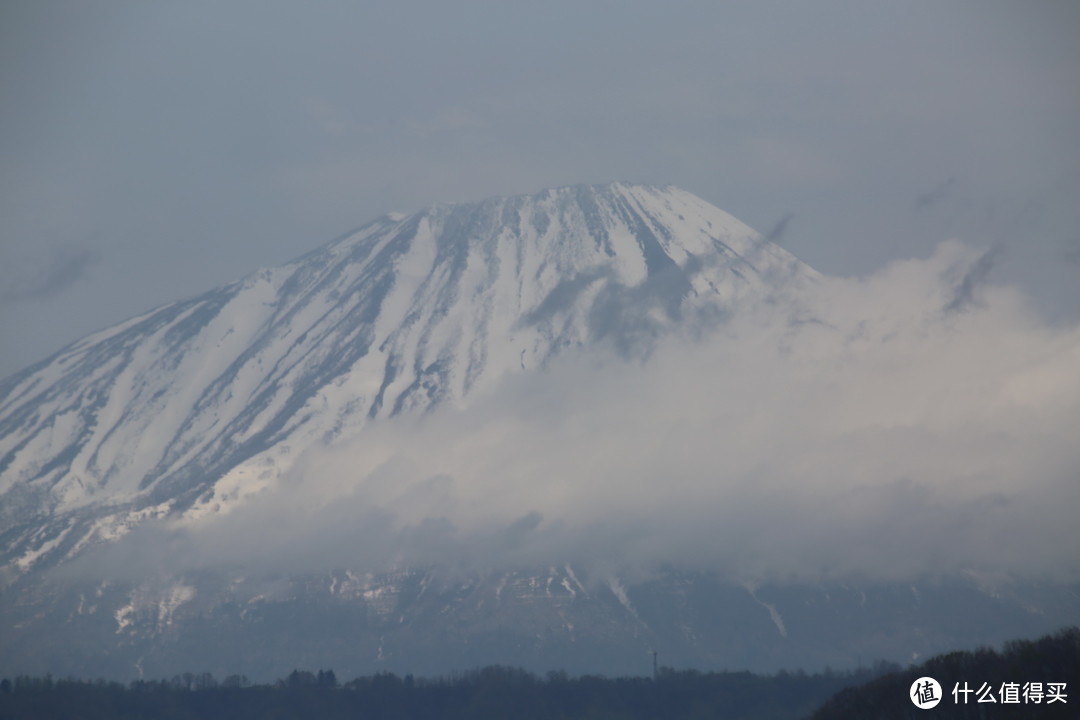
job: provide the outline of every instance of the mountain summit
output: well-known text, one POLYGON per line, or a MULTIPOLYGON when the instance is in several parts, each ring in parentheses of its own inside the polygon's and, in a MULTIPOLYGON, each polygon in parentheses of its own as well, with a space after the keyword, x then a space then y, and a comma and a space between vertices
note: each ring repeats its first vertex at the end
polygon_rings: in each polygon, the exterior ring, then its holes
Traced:
POLYGON ((625 354, 644 352, 657 333, 723 313, 816 273, 727 213, 678 188, 614 184, 570 187, 476 203, 437 205, 405 217, 387 215, 286 265, 265 270, 192 299, 172 303, 82 339, 44 361, 0 382, 0 563, 17 575, 44 561, 70 558, 88 545, 115 538, 146 519, 206 512, 273 482, 307 447, 356 435, 369 422, 446 403, 458 403, 509 374, 539 368, 564 349, 605 342, 625 354))

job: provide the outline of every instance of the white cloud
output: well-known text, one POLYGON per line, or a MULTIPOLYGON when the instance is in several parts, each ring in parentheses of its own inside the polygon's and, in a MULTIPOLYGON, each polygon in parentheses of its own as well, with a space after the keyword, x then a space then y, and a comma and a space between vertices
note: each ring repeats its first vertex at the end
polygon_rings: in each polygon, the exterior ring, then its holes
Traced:
POLYGON ((542 373, 520 376, 462 408, 370 427, 357 443, 308 453, 278 490, 225 517, 192 528, 182 542, 187 562, 253 562, 310 567, 433 562, 482 566, 570 561, 628 572, 673 563, 719 570, 744 579, 866 576, 891 579, 967 571, 991 576, 1077 578, 1080 573, 1080 534, 1074 519, 1080 496, 1080 449, 1075 441, 1080 416, 1080 327, 1048 327, 1011 288, 982 284, 962 312, 943 310, 980 252, 950 241, 928 259, 896 262, 877 274, 861 279, 825 279, 797 313, 787 306, 762 307, 733 319, 705 339, 668 338, 648 359, 633 364, 601 352, 564 357, 542 373))

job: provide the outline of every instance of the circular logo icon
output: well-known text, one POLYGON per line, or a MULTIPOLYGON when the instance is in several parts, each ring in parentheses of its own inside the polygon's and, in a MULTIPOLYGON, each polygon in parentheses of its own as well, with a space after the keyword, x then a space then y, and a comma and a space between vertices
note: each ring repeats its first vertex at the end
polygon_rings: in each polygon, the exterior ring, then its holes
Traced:
POLYGON ((942 692, 940 684, 933 678, 929 677, 921 677, 914 682, 911 686, 909 696, 915 706, 921 709, 929 709, 935 707, 942 700, 942 692))

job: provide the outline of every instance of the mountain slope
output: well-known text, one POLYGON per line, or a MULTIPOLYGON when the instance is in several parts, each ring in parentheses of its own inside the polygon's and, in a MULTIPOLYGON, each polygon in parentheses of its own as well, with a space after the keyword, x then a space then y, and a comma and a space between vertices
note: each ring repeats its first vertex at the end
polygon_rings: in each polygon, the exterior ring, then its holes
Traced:
POLYGON ((438 205, 406 217, 385 216, 283 267, 265 270, 195 298, 170 304, 78 341, 52 357, 0 383, 0 563, 17 576, 39 563, 72 557, 90 544, 115 538, 149 518, 210 512, 276 481, 308 446, 353 436, 369 422, 446 403, 459 403, 511 373, 537 368, 566 348, 605 342, 628 356, 644 352, 664 327, 686 327, 816 276, 813 271, 727 214, 676 188, 616 185, 566 188, 473 204, 438 205))

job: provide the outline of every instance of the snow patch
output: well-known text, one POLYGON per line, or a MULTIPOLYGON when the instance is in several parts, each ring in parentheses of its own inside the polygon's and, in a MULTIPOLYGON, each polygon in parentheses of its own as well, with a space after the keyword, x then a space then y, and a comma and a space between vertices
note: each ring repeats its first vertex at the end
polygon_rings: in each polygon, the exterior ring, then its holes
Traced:
POLYGON ((28 551, 21 557, 16 560, 15 564, 19 571, 24 572, 30 569, 37 561, 37 560, 60 544, 73 528, 73 525, 68 525, 66 528, 53 538, 43 543, 36 548, 28 551))
POLYGON ((617 577, 611 576, 608 580, 607 585, 619 602, 637 621, 643 625, 645 624, 638 615, 635 608, 632 605, 627 595, 625 588, 617 577))
POLYGON ((757 585, 747 581, 742 584, 754 601, 763 607, 769 612, 770 618, 773 623, 782 637, 787 638, 788 634, 784 620, 773 604, 765 602, 758 598, 756 594, 757 585))

